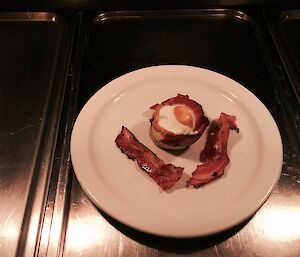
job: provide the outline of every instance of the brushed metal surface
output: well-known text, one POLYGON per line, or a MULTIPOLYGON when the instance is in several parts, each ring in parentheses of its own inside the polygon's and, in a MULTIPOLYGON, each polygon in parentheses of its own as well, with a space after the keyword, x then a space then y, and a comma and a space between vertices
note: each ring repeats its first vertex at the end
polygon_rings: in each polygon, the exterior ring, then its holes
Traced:
POLYGON ((300 9, 296 10, 276 11, 271 11, 267 12, 267 21, 275 43, 276 43, 277 48, 287 72, 287 74, 291 82, 299 102, 300 102, 300 52, 299 48, 300 38, 298 33, 300 25, 300 9))
POLYGON ((283 178, 276 189, 268 200, 252 219, 226 232, 211 236, 202 238, 175 240, 176 239, 161 238, 141 233, 123 225, 112 219, 103 213, 93 205, 83 192, 75 178, 73 182, 70 211, 68 219, 68 226, 66 238, 64 256, 163 256, 191 256, 211 257, 230 256, 234 257, 267 256, 287 256, 298 257, 300 252, 299 238, 300 238, 299 222, 300 208, 294 203, 299 201, 299 192, 288 191, 292 194, 285 194, 286 183, 292 184, 295 189, 295 182, 283 178))
POLYGON ((64 23, 58 23, 59 16, 49 13, 30 13, 0 13, 0 116, 0 201, 1 205, 0 216, 0 256, 34 256, 39 238, 40 231, 52 162, 64 86, 64 71, 66 74, 66 65, 67 55, 60 53, 61 45, 65 30, 64 23), (61 63, 60 71, 56 70, 57 61, 61 63))

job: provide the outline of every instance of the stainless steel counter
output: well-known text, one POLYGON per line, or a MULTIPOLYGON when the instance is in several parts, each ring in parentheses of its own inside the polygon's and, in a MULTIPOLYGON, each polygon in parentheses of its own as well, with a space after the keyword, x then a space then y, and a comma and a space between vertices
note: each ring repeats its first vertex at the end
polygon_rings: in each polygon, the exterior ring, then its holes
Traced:
MULTIPOLYGON (((299 74, 297 69, 284 53, 292 50, 286 35, 295 35, 291 33, 283 34, 282 12, 271 13, 215 9, 186 11, 148 11, 99 13, 95 11, 83 11, 78 19, 79 25, 68 71, 67 67, 69 51, 62 58, 58 53, 62 53, 72 41, 72 29, 60 22, 46 22, 46 27, 50 26, 51 38, 56 43, 48 44, 48 37, 36 48, 42 50, 29 58, 37 61, 16 68, 14 77, 0 73, 0 80, 7 85, 5 93, 0 95, 7 111, 0 110, 2 123, 7 125, 1 127, 3 145, 0 156, 3 209, 0 213, 1 238, 0 251, 1 256, 167 256, 267 256, 278 257, 289 256, 300 257, 300 142, 299 123, 300 111, 297 93, 300 86, 290 74, 299 74), (284 158, 280 180, 268 200, 253 217, 232 229, 206 237, 187 239, 176 239, 160 237, 143 233, 118 222, 92 204, 81 188, 73 172, 69 149, 70 137, 74 120, 85 103, 97 90, 116 77, 132 70, 157 64, 185 64, 207 68, 221 73, 236 80, 253 92, 266 106, 273 116, 281 133, 284 150, 284 158), (33 74, 43 74, 31 84, 33 74), (63 107, 61 98, 66 87, 63 107), (20 91, 8 86, 16 84, 20 91), (40 59, 53 61, 42 63, 40 59), (25 75, 23 80, 18 79, 20 75, 25 75), (69 43, 63 45, 62 38, 69 43)), ((15 53, 2 63, 12 62, 18 53, 19 44, 9 53, 15 53)), ((0 30, 7 39, 7 23, 0 30)), ((293 19, 293 28, 299 28, 300 24, 293 19)), ((21 55, 32 53, 22 48, 21 55)), ((38 32, 48 34, 43 26, 38 32)), ((23 33, 10 33, 17 37, 23 33)), ((0 49, 6 49, 9 44, 5 44, 0 49)), ((22 41, 17 38, 15 44, 22 41)), ((296 59, 298 54, 292 54, 296 59)))
POLYGON ((4 257, 9 256, 33 256, 36 250, 43 218, 56 140, 63 99, 68 62, 71 44, 69 27, 65 21, 56 14, 46 13, 0 13, 0 65, 1 69, 0 74, 0 132, 1 137, 0 160, 0 199, 1 204, 0 219, 0 255, 4 257), (56 69, 59 62, 60 68, 56 69))

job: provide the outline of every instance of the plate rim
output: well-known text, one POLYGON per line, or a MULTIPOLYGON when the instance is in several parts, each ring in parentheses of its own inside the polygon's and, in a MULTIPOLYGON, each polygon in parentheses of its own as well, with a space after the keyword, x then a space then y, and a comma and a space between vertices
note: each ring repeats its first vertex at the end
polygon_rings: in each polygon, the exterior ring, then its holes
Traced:
POLYGON ((119 76, 100 88, 86 103, 79 113, 74 124, 71 136, 70 149, 72 165, 76 176, 83 190, 91 201, 98 207, 114 219, 128 226, 140 231, 158 236, 178 238, 189 238, 202 236, 206 236, 224 231, 239 224, 253 216, 260 208, 268 198, 279 180, 282 168, 283 152, 283 148, 281 136, 279 130, 275 121, 271 114, 265 105, 248 89, 236 81, 220 73, 204 68, 186 65, 158 65, 154 66, 151 66, 135 70, 119 76), (148 229, 145 229, 139 225, 133 224, 120 217, 106 208, 101 203, 89 189, 80 173, 76 168, 74 157, 75 138, 79 123, 83 113, 88 111, 89 106, 92 105, 92 101, 98 97, 96 96, 103 94, 103 90, 108 90, 109 87, 116 87, 116 82, 118 86, 118 81, 124 79, 129 79, 139 73, 148 72, 150 73, 157 69, 166 71, 174 69, 180 69, 187 70, 191 69, 209 73, 213 76, 220 76, 224 79, 229 81, 235 86, 241 87, 243 92, 252 97, 260 106, 265 112, 275 129, 275 136, 279 146, 277 154, 281 157, 278 161, 281 165, 273 179, 271 184, 266 191, 264 197, 262 197, 260 201, 256 203, 256 207, 241 218, 235 222, 232 222, 220 229, 213 229, 207 233, 196 232, 194 233, 172 234, 159 231, 152 231, 148 229))

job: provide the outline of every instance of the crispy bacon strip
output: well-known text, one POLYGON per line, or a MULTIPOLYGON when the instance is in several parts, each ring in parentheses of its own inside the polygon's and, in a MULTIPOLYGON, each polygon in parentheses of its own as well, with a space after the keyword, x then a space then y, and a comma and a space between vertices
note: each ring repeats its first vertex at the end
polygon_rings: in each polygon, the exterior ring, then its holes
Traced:
POLYGON ((140 168, 147 172, 148 175, 164 190, 170 189, 181 177, 183 173, 183 168, 175 166, 171 164, 166 164, 160 159, 150 150, 138 141, 135 137, 126 127, 122 126, 121 133, 117 137, 115 141, 119 149, 130 159, 137 161, 140 168))
POLYGON ((237 117, 229 115, 222 112, 218 120, 213 122, 212 123, 208 132, 208 138, 204 149, 200 155, 200 161, 204 163, 197 166, 190 179, 187 183, 188 186, 191 185, 197 188, 214 180, 220 177, 224 174, 224 171, 230 161, 227 152, 227 146, 229 135, 230 130, 235 130, 236 132, 240 132, 235 122, 237 117))

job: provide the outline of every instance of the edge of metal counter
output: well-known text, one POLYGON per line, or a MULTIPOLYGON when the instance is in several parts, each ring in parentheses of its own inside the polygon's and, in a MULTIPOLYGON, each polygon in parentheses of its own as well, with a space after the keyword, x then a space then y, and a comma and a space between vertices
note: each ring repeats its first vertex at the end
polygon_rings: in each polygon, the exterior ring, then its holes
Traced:
MULTIPOLYGON (((59 52, 58 65, 56 65, 55 72, 54 84, 49 101, 46 106, 51 106, 51 110, 48 110, 47 115, 47 122, 51 122, 49 124, 43 123, 44 130, 34 170, 34 176, 37 176, 31 182, 28 198, 22 224, 22 228, 18 243, 16 256, 23 256, 25 257, 38 256, 38 250, 40 242, 40 238, 43 228, 43 222, 46 205, 46 201, 50 183, 52 166, 56 144, 56 140, 58 133, 59 123, 63 104, 63 100, 66 86, 66 82, 70 60, 70 56, 74 34, 73 22, 71 16, 65 17, 59 13, 35 12, 23 12, 29 17, 30 21, 44 21, 53 22, 62 21, 66 27, 65 33, 62 37, 62 43, 59 52)), ((10 18, 10 13, 3 13, 9 22, 10 18)), ((19 13, 20 18, 22 18, 22 12, 19 13)))
POLYGON ((64 244, 64 240, 66 221, 65 217, 68 213, 68 200, 70 195, 72 179, 70 150, 69 152, 71 134, 76 115, 76 107, 79 81, 81 65, 80 66, 83 50, 81 44, 82 34, 80 26, 80 17, 78 18, 74 34, 73 47, 71 58, 70 65, 65 94, 64 104, 62 108, 61 121, 59 130, 57 143, 55 151, 55 155, 49 189, 43 223, 40 239, 39 251, 38 256, 62 256, 62 249, 64 244))
POLYGON ((56 146, 55 142, 58 134, 58 131, 60 116, 62 109, 62 105, 66 86, 65 85, 67 74, 68 64, 70 61, 70 52, 72 48, 72 39, 74 36, 74 29, 72 28, 73 24, 68 24, 69 27, 66 35, 65 35, 64 39, 71 39, 71 42, 69 44, 65 44, 60 53, 64 56, 68 56, 68 58, 64 58, 66 63, 60 63, 57 67, 56 72, 61 76, 56 76, 59 78, 63 78, 60 82, 59 79, 53 83, 61 84, 58 91, 54 89, 50 101, 49 105, 53 106, 53 111, 48 114, 51 120, 55 120, 57 124, 51 124, 51 128, 47 132, 45 135, 45 140, 44 145, 46 149, 41 156, 41 167, 38 165, 35 169, 47 169, 49 170, 48 174, 41 172, 42 176, 38 178, 37 184, 37 188, 35 192, 35 196, 31 207, 30 212, 37 209, 37 208, 42 210, 40 217, 36 215, 32 215, 28 223, 28 236, 25 241, 23 256, 32 256, 31 253, 34 250, 30 248, 35 247, 35 255, 38 255, 38 246, 40 243, 40 236, 42 232, 42 221, 44 217, 45 201, 49 187, 51 174, 52 164, 52 158, 54 158, 54 151, 56 146), (34 245, 30 243, 31 237, 35 235, 36 237, 36 244, 34 245), (67 69, 60 69, 64 67, 67 69), (55 143, 50 144, 51 141, 55 143), (41 184, 46 186, 44 188, 41 184))

